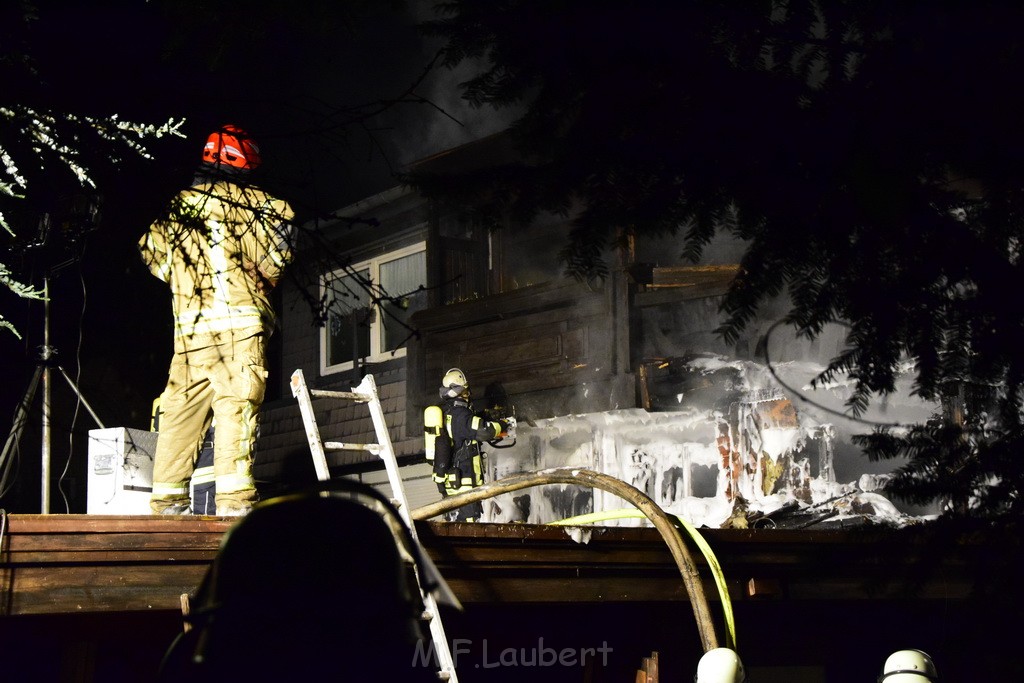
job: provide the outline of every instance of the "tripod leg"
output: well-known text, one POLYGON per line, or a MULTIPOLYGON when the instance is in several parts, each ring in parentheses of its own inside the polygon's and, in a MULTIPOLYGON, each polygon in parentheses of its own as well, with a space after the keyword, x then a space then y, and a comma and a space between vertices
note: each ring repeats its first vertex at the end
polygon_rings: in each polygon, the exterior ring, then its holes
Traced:
POLYGON ((82 402, 96 423, 101 428, 105 428, 102 422, 93 410, 82 394, 79 389, 63 368, 58 365, 57 368, 68 383, 71 388, 82 402))
POLYGON ((10 467, 9 459, 12 451, 20 441, 23 430, 27 420, 28 413, 41 377, 43 369, 43 365, 38 365, 25 394, 17 407, 11 430, 5 443, 3 450, 0 454, 0 487, 0 494, 5 490, 10 467))

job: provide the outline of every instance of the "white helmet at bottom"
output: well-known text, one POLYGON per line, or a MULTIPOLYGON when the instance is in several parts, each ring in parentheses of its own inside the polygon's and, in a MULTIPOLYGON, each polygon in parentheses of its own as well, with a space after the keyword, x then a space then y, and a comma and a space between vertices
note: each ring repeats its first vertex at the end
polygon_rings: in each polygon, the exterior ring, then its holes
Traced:
POLYGON ((695 683, 744 683, 746 679, 744 667, 737 653, 729 648, 721 647, 709 650, 699 660, 695 677, 695 683))
POLYGON ((922 651, 914 649, 896 651, 886 659, 883 668, 883 672, 878 679, 878 683, 924 683, 938 680, 937 671, 930 656, 922 651))

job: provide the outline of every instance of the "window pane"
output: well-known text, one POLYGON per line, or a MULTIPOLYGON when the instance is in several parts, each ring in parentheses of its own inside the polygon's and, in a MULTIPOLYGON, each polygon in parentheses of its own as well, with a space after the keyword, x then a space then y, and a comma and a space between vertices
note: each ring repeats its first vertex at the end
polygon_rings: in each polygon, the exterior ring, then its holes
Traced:
POLYGON ((411 314, 425 307, 427 302, 426 291, 418 289, 426 286, 426 259, 425 252, 421 251, 398 259, 382 263, 380 267, 381 286, 390 297, 398 297, 394 300, 386 299, 382 304, 382 327, 381 348, 383 352, 391 351, 403 345, 410 335, 408 319, 411 314))
POLYGON ((349 274, 327 280, 327 365, 335 365, 352 361, 357 358, 362 358, 370 354, 370 327, 372 319, 369 296, 360 282, 368 279, 370 273, 366 270, 360 270, 357 277, 349 274))

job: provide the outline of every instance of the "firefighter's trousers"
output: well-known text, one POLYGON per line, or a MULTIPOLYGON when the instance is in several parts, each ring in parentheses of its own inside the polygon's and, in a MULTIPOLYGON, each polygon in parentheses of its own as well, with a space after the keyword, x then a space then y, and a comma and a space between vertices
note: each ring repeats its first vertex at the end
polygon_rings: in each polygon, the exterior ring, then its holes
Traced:
MULTIPOLYGON (((455 453, 446 486, 446 495, 455 495, 467 492, 478 486, 483 484, 483 456, 478 443, 466 444, 455 453)), ((448 514, 449 521, 479 521, 483 514, 482 502, 478 501, 460 507, 448 514)))
POLYGON ((265 334, 255 334, 247 338, 173 354, 168 381, 161 399, 162 414, 154 464, 151 508, 158 513, 168 506, 186 504, 190 501, 189 485, 205 436, 214 417, 217 425, 214 443, 214 476, 217 504, 251 504, 258 499, 252 472, 253 451, 260 407, 264 398, 267 374, 265 368, 265 334))

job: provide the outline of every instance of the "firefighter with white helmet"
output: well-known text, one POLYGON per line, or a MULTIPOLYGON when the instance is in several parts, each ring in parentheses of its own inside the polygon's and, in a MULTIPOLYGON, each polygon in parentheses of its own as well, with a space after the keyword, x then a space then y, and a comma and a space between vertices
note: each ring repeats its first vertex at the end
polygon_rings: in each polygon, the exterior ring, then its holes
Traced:
POLYGON ((154 464, 151 508, 155 514, 190 514, 189 483, 204 436, 216 416, 217 429, 214 444, 214 474, 217 515, 244 515, 258 498, 252 471, 252 456, 267 379, 266 346, 275 318, 268 294, 292 259, 294 213, 288 203, 251 184, 247 176, 262 163, 259 149, 245 130, 228 124, 210 134, 202 151, 202 164, 192 186, 176 195, 166 215, 155 221, 139 242, 140 252, 151 273, 170 285, 174 326, 173 352, 167 384, 160 400, 162 416, 154 464))
MULTIPOLYGON (((509 424, 503 420, 489 420, 473 412, 470 406, 470 384, 464 372, 456 367, 448 370, 442 379, 440 390, 441 406, 429 406, 424 413, 426 457, 433 465, 434 478, 444 496, 464 493, 484 483, 484 465, 481 444, 496 439, 508 432, 509 424)), ((459 508, 452 516, 453 521, 478 521, 482 514, 482 505, 478 502, 459 508)))
POLYGON ((442 386, 440 392, 442 398, 454 398, 462 396, 469 398, 469 383, 464 373, 458 368, 450 368, 442 379, 442 386))
POLYGON ((746 679, 745 670, 741 660, 736 652, 730 648, 720 647, 706 651, 699 661, 695 678, 695 683, 745 683, 746 679))
POLYGON ((937 681, 938 677, 936 668, 930 656, 921 650, 913 649, 895 651, 885 661, 882 674, 877 678, 878 683, 925 683, 937 681))

